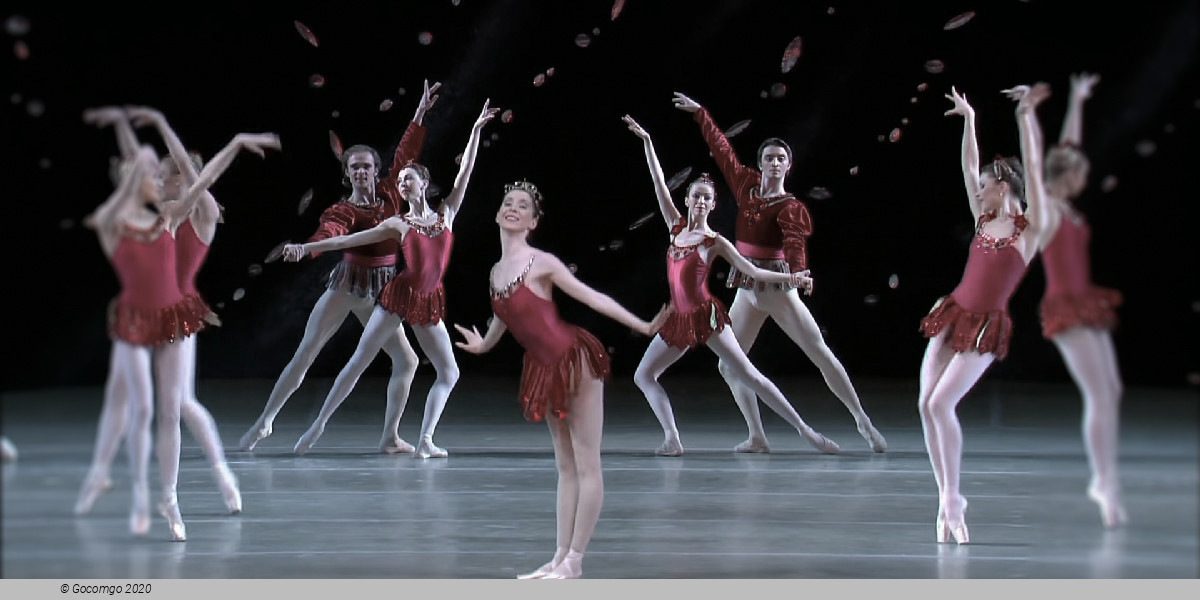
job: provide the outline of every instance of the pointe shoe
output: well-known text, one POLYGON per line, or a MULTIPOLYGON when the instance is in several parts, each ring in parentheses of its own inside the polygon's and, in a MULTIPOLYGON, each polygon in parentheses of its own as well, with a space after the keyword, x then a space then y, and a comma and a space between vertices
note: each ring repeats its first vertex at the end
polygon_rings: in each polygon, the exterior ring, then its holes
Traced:
POLYGON ((414 446, 397 437, 393 436, 380 442, 379 451, 386 454, 410 454, 416 451, 414 446))
POLYGON ((943 507, 939 508, 939 512, 936 523, 936 533, 938 543, 950 543, 951 537, 959 545, 969 544, 969 531, 965 521, 965 514, 968 503, 963 498, 961 511, 956 515, 952 514, 943 507))
POLYGON ((237 448, 241 451, 252 451, 257 444, 262 440, 268 437, 272 434, 272 426, 268 424, 261 427, 254 427, 241 437, 237 448))
POLYGON ((679 439, 677 438, 668 438, 663 443, 655 452, 656 456, 673 457, 677 457, 683 455, 683 448, 679 439))
POLYGON ((4 463, 15 462, 18 457, 18 452, 14 444, 6 437, 0 437, 0 458, 4 463))
POLYGON ((431 438, 423 436, 420 440, 415 451, 415 456, 422 459, 433 458, 445 458, 449 455, 447 451, 434 445, 431 438))
POLYGON ((1088 492, 1088 497, 1098 506, 1103 524, 1107 528, 1112 529, 1128 523, 1128 516, 1118 496, 1114 491, 1107 494, 1102 493, 1096 486, 1090 486, 1088 492))
POLYGON ((770 448, 768 443, 765 438, 750 438, 735 446, 734 453, 770 453, 770 448))
POLYGON ((801 432, 802 437, 812 445, 816 449, 825 454, 837 454, 841 451, 838 444, 821 434, 811 429, 801 432))
POLYGON ((177 502, 164 502, 159 505, 159 513, 167 520, 173 541, 186 541, 186 529, 181 516, 177 502))
POLYGON ((74 509, 74 515, 84 515, 88 513, 100 495, 112 488, 112 483, 110 478, 106 476, 101 477, 93 476, 89 476, 85 481, 74 509))
POLYGON ((133 506, 130 517, 130 529, 132 534, 139 537, 147 535, 151 526, 151 519, 148 496, 148 492, 135 489, 133 495, 133 506))
POLYGON ((880 453, 886 452, 887 448, 887 443, 885 439, 873 425, 869 420, 858 422, 857 429, 860 434, 869 444, 873 452, 880 453))
POLYGON ((223 464, 216 469, 216 478, 225 503, 230 514, 239 514, 242 510, 242 500, 237 478, 229 468, 227 464, 223 464))
POLYGON ((518 575, 516 578, 520 580, 535 579, 540 579, 545 578, 558 565, 552 561, 545 564, 534 571, 529 573, 518 575))
POLYGON ((307 453, 323 433, 323 427, 318 427, 314 426, 307 430, 294 447, 294 453, 297 455, 303 455, 307 453))
POLYGON ((563 560, 541 579, 573 579, 582 577, 582 556, 575 554, 568 554, 563 560))

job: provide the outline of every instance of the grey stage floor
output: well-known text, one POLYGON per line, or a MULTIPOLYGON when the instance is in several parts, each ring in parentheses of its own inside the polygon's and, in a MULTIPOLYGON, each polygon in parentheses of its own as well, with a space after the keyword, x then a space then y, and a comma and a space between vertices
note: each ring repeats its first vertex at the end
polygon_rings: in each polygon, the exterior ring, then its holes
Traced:
MULTIPOLYGON (((603 513, 584 566, 586 578, 1197 578, 1197 396, 1194 389, 1128 391, 1124 408, 1122 468, 1130 526, 1105 532, 1084 492, 1088 477, 1079 429, 1079 400, 1073 388, 984 382, 960 407, 966 442, 963 479, 973 544, 960 547, 934 543, 936 495, 909 384, 857 382, 868 409, 891 444, 888 454, 872 454, 853 429, 853 421, 818 380, 780 381, 810 423, 843 445, 841 456, 819 456, 772 414, 766 418, 775 453, 749 456, 730 452, 746 430, 721 381, 667 377, 688 454, 681 458, 653 457, 662 435, 645 402, 628 382, 609 386, 604 451, 606 494, 603 513)), ((204 457, 185 433, 179 496, 190 539, 174 544, 159 517, 147 539, 132 538, 126 528, 130 494, 124 453, 113 472, 117 487, 99 500, 92 514, 78 519, 70 513, 91 453, 100 394, 95 387, 5 394, 3 431, 18 445, 21 459, 3 470, 3 577, 17 578, 508 578, 542 564, 554 550, 554 466, 546 426, 522 422, 515 401, 516 380, 463 379, 443 418, 436 441, 451 451, 450 459, 428 460, 374 454, 382 415, 382 381, 364 380, 309 456, 295 457, 290 451, 330 384, 310 380, 284 410, 271 437, 252 453, 229 452, 246 500, 244 514, 227 517, 204 457)), ((271 381, 203 382, 200 396, 217 417, 226 446, 231 448, 261 409, 271 381)), ((429 380, 418 378, 401 432, 414 442, 429 380)))

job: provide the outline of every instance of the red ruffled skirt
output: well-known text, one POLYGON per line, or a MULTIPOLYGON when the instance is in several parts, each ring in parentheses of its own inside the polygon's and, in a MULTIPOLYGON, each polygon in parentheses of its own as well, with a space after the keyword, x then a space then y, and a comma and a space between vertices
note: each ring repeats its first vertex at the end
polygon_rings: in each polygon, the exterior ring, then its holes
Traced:
POLYGON ((150 309, 132 306, 115 298, 109 305, 108 318, 108 327, 110 338, 139 346, 159 346, 202 331, 215 315, 198 296, 189 296, 174 304, 162 308, 150 309))
POLYGON ((554 363, 544 364, 533 359, 529 353, 525 354, 520 386, 520 399, 524 418, 532 422, 541 422, 548 412, 560 419, 567 419, 569 414, 568 400, 576 390, 580 379, 586 375, 582 368, 585 361, 590 368, 591 374, 602 380, 607 380, 610 374, 610 358, 600 341, 581 327, 571 326, 575 333, 575 341, 567 352, 554 363))
POLYGON ((444 288, 440 284, 431 292, 423 294, 406 284, 398 278, 387 283, 379 297, 378 304, 390 313, 395 314, 411 325, 428 326, 436 324, 444 318, 446 302, 444 288))
POLYGON ((1083 294, 1057 294, 1043 298, 1040 307, 1040 312, 1043 335, 1048 340, 1067 330, 1080 326, 1109 330, 1114 329, 1118 321, 1115 309, 1123 303, 1123 296, 1118 290, 1091 285, 1083 294))
POLYGON ((921 321, 920 330, 925 338, 934 338, 946 330, 947 340, 955 352, 994 353, 997 360, 1003 360, 1007 354, 1012 334, 1012 320, 1007 310, 984 312, 971 312, 957 304, 953 296, 945 296, 937 301, 928 315, 921 321))
POLYGON ((712 335, 721 331, 731 323, 726 308, 718 298, 711 298, 688 312, 672 312, 658 333, 668 345, 686 350, 696 346, 705 344, 712 335))

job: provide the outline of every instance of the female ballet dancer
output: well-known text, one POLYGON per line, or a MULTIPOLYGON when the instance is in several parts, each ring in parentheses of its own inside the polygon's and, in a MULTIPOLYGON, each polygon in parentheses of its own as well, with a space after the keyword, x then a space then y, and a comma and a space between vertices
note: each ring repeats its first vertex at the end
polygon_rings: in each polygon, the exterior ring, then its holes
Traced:
MULTIPOLYGON (((442 283, 451 255, 453 222, 460 209, 474 167, 483 127, 499 112, 486 102, 473 126, 453 189, 435 212, 429 205, 426 196, 430 173, 424 166, 414 163, 404 166, 398 174, 400 196, 408 205, 408 213, 388 218, 373 228, 361 232, 285 247, 285 260, 297 261, 307 254, 358 247, 387 240, 398 241, 406 266, 382 290, 354 353, 337 377, 315 421, 295 445, 294 453, 304 455, 323 433, 329 419, 350 393, 360 377, 390 337, 403 334, 404 322, 411 326, 419 344, 437 371, 437 377, 428 394, 420 438, 415 453, 420 458, 445 458, 447 451, 434 445, 432 437, 448 398, 459 377, 450 338, 443 320, 445 312, 445 295, 442 283)), ((402 400, 388 410, 385 434, 395 434, 407 399, 407 388, 398 395, 402 400)))
POLYGON ((667 262, 672 314, 647 349, 635 373, 634 381, 645 395, 664 430, 665 441, 655 454, 662 456, 681 456, 683 450, 667 394, 657 379, 693 346, 707 345, 736 375, 815 447, 826 453, 838 453, 838 446, 805 423, 774 384, 753 366, 738 345, 733 333, 726 328, 730 321, 723 303, 708 292, 707 279, 712 262, 718 255, 750 277, 765 283, 785 283, 811 292, 812 281, 806 271, 788 274, 760 269, 741 256, 727 239, 708 228, 707 217, 715 206, 715 184, 707 174, 702 174, 688 186, 685 202, 687 217, 683 218, 674 205, 650 136, 636 121, 627 115, 623 119, 633 133, 643 140, 644 149, 662 214, 671 236, 667 262))
POLYGON ((595 528, 603 502, 603 479, 600 453, 603 423, 603 382, 610 375, 610 360, 601 343, 586 330, 562 321, 551 297, 555 287, 600 313, 647 336, 654 336, 670 313, 666 307, 650 322, 641 320, 612 299, 580 282, 556 256, 529 246, 527 236, 543 215, 543 198, 536 186, 524 180, 504 186, 505 194, 496 218, 500 231, 502 255, 490 272, 489 283, 494 314, 485 336, 456 324, 465 341, 455 345, 476 355, 490 351, 508 329, 526 351, 520 386, 520 399, 524 417, 531 422, 546 421, 552 434, 557 470, 557 550, 551 561, 520 579, 560 579, 581 577, 583 556, 595 528))
MULTIPOLYGON (((937 542, 947 544, 952 536, 960 545, 970 542, 965 517, 967 502, 959 491, 962 447, 962 432, 955 408, 995 360, 1002 360, 1007 354, 1012 326, 1007 304, 1035 256, 1046 221, 1047 206, 1038 191, 1030 188, 1027 213, 1020 208, 1025 184, 1021 162, 1011 157, 999 157, 981 170, 975 130, 975 112, 964 96, 953 89, 946 97, 955 104, 945 115, 963 115, 962 168, 969 205, 976 227, 962 281, 950 295, 940 298, 920 324, 920 331, 929 340, 920 371, 919 407, 926 445, 939 491, 939 507, 936 523, 937 542)), ((1023 97, 1017 110, 1019 120, 1028 118, 1029 107, 1039 101, 1040 91, 1023 97)))
MULTIPOLYGON (((1092 476, 1086 493, 1098 506, 1103 524, 1111 528, 1126 523, 1127 516, 1122 504, 1118 472, 1119 410, 1123 388, 1111 332, 1118 321, 1114 310, 1123 302, 1120 291, 1092 285, 1089 252, 1090 230, 1084 217, 1074 206, 1074 200, 1085 189, 1090 164, 1081 149, 1083 105, 1098 79, 1095 75, 1082 74, 1072 77, 1069 104, 1059 143, 1045 155, 1043 188, 1048 209, 1041 249, 1046 279, 1046 289, 1040 307, 1043 336, 1057 346, 1069 371, 1082 393, 1084 401, 1083 433, 1092 476)), ((1032 117, 1028 122, 1035 145, 1025 159, 1031 191, 1035 180, 1042 181, 1042 133, 1038 120, 1032 117)))
MULTIPOLYGON (((743 165, 707 110, 690 98, 677 92, 673 102, 677 108, 693 114, 726 182, 734 193, 738 210, 735 230, 737 251, 752 264, 763 269, 786 273, 807 272, 807 239, 812 233, 812 220, 807 207, 783 187, 792 163, 792 151, 784 140, 774 137, 764 140, 757 152, 757 170, 743 165)), ((730 271, 726 285, 738 288, 729 315, 733 332, 744 354, 748 355, 767 317, 773 319, 819 369, 828 387, 856 419, 857 430, 875 452, 886 452, 886 440, 876 429, 867 415, 843 366, 825 342, 816 321, 791 284, 758 281, 735 266, 730 271)), ((738 377, 734 367, 722 358, 717 365, 747 422, 749 438, 735 447, 735 452, 770 452, 753 388, 738 377)))
MULTIPOLYGON (((232 161, 237 151, 223 151, 204 169, 176 203, 164 203, 157 176, 159 160, 152 148, 139 146, 133 159, 123 164, 121 182, 111 196, 88 219, 97 232, 103 252, 110 259, 123 288, 110 313, 109 331, 114 343, 112 375, 125 380, 121 385, 129 397, 128 445, 130 449, 133 495, 130 524, 133 534, 146 535, 151 523, 147 474, 150 454, 152 403, 157 395, 157 453, 163 497, 158 509, 167 520, 173 540, 186 540, 186 530, 180 514, 176 493, 180 443, 180 413, 189 368, 179 340, 204 328, 204 318, 192 312, 178 285, 175 247, 177 227, 199 200, 199 191, 207 189, 232 161)), ((253 139, 243 139, 239 146, 255 147, 253 139)))
MULTIPOLYGON (((378 295, 394 276, 398 245, 391 238, 345 251, 341 261, 329 274, 327 288, 312 309, 299 346, 277 381, 260 416, 239 441, 239 450, 249 451, 272 433, 274 420, 291 395, 298 389, 318 353, 352 312, 364 327, 368 322, 378 295)), ((380 159, 375 150, 365 145, 355 145, 345 149, 341 156, 343 184, 352 189, 351 195, 329 207, 321 216, 319 228, 307 241, 314 242, 367 230, 401 212, 401 200, 397 187, 401 170, 419 157, 426 135, 423 118, 439 97, 435 94, 441 83, 430 86, 427 80, 415 113, 394 153, 391 170, 378 182, 380 159)), ((397 329, 383 341, 382 347, 392 360, 392 372, 387 389, 387 420, 378 450, 389 454, 414 452, 414 448, 398 436, 400 415, 416 371, 417 357, 402 330, 397 329)))
MULTIPOLYGON (((129 119, 155 124, 164 138, 171 157, 160 162, 159 173, 163 180, 164 203, 178 202, 182 191, 199 177, 196 169, 203 168, 198 155, 188 153, 160 112, 149 108, 109 109, 89 111, 88 120, 114 126, 123 158, 133 156, 138 145, 129 119), (178 166, 181 162, 187 166, 188 176, 182 176, 178 166)), ((211 242, 220 214, 220 206, 208 190, 200 190, 196 205, 179 228, 176 237, 178 283, 187 303, 183 307, 190 321, 203 321, 209 324, 220 323, 195 289, 195 276, 211 242), (203 232, 208 242, 199 240, 197 231, 203 232)), ((125 378, 109 376, 93 460, 75 507, 77 516, 88 513, 99 495, 111 488, 110 470, 126 428, 129 412, 125 378)), ((182 420, 197 439, 210 463, 227 508, 233 515, 241 512, 242 502, 236 478, 228 467, 219 433, 210 412, 198 402, 195 392, 195 337, 187 334, 180 342, 189 369, 181 407, 182 420)), ((248 149, 259 151, 263 148, 278 148, 277 140, 270 136, 247 137, 245 133, 241 140, 250 139, 256 144, 248 149)), ((227 152, 238 152, 243 143, 236 138, 227 148, 227 152)))

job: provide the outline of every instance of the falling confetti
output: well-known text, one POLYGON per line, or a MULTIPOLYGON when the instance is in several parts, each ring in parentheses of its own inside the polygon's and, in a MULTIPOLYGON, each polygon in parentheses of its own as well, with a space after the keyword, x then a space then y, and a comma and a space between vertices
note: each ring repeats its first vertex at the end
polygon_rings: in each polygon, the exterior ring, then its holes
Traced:
POLYGON ((724 134, 726 138, 732 138, 745 130, 751 124, 751 120, 747 119, 737 123, 728 129, 724 134))
POLYGON ((910 98, 910 103, 914 104, 918 103, 918 98, 914 96, 910 98))
POLYGON ((315 88, 321 88, 325 85, 326 81, 324 76, 320 74, 314 74, 309 78, 309 83, 310 87, 315 88))
POLYGON ((917 91, 919 92, 923 92, 927 90, 928 88, 928 84, 926 83, 922 83, 917 86, 917 91))
POLYGON ((504 123, 511 123, 514 117, 511 108, 502 112, 501 117, 501 121, 504 123))
POLYGON ((1108 175, 1102 180, 1101 185, 1101 190, 1106 193, 1111 192, 1116 189, 1118 185, 1118 181, 1117 177, 1112 175, 1108 175))
POLYGON ((826 187, 814 186, 807 192, 807 196, 815 200, 826 200, 832 198, 832 193, 826 187))
POLYGON ((625 4, 625 0, 616 0, 613 5, 611 9, 611 13, 610 20, 614 22, 621 12, 625 4))
POLYGON ((616 349, 612 346, 607 346, 607 351, 609 355, 613 355, 616 353, 616 349))
POLYGON ((39 166, 43 169, 49 169, 51 166, 51 162, 49 158, 41 158, 39 161, 39 166))
POLYGON ((827 8, 827 13, 828 15, 832 15, 835 14, 835 8, 831 6, 827 8))
POLYGON ((600 251, 602 252, 606 250, 606 246, 602 244, 598 246, 598 251, 600 251))
POLYGON ((897 274, 891 274, 888 280, 888 284, 889 288, 894 289, 898 288, 899 280, 897 274))
POLYGON ((902 136, 902 132, 900 128, 894 128, 890 133, 888 137, 889 141, 894 143, 899 141, 902 136))
POLYGON ((1152 155, 1156 152, 1156 144, 1151 140, 1142 140, 1137 143, 1135 150, 1141 157, 1148 157, 1152 155))
POLYGON ((303 215, 313 200, 314 194, 314 190, 309 188, 302 196, 298 208, 298 215, 303 215))
POLYGON ((579 33, 575 39, 575 43, 578 47, 583 48, 587 48, 591 42, 591 38, 585 33, 579 33))
POLYGON ((644 225, 651 220, 654 216, 655 212, 650 212, 640 217, 629 225, 628 229, 632 231, 644 225))
POLYGON ((767 99, 769 95, 768 92, 764 90, 760 92, 759 97, 763 99, 767 99))
POLYGON ((460 152, 455 158, 455 164, 460 166, 464 155, 460 152))
POLYGON ((726 279, 726 273, 722 271, 721 272, 717 272, 716 275, 717 279, 722 280, 726 279))
POLYGON ((25 60, 29 58, 30 52, 28 46, 22 41, 18 40, 14 45, 14 53, 18 60, 25 60))
POLYGON ((668 188, 673 191, 683 184, 683 183, 692 172, 692 167, 688 166, 671 177, 667 183, 668 188))
POLYGON ((398 95, 402 96, 406 95, 406 90, 404 87, 400 87, 399 89, 398 87, 398 95))
POLYGON ((461 0, 451 0, 452 7, 453 6, 459 6, 461 0))
POLYGON ((545 83, 546 77, 544 73, 538 73, 533 80, 533 85, 536 87, 541 87, 545 83))
POLYGON ((546 77, 553 77, 556 71, 554 67, 549 67, 545 72, 546 77))
POLYGON ((600 34, 600 30, 597 26, 596 28, 593 28, 592 32, 593 36, 597 36, 600 34))
POLYGON ((261 274, 263 270, 262 264, 251 264, 248 268, 248 274, 253 277, 261 274))
POLYGON ((858 174, 859 172, 859 166, 855 165, 857 166, 852 166, 849 171, 850 175, 854 176, 858 174))
POLYGON ((936 60, 929 60, 925 63, 924 68, 928 73, 933 74, 938 74, 943 72, 945 67, 943 61, 934 59, 936 60))
POLYGON ((568 265, 568 268, 571 273, 576 273, 579 267, 575 264, 573 263, 568 265))
POLYGON ((216 304, 216 308, 219 310, 224 309, 225 305, 226 304, 222 301, 223 302, 219 302, 216 304))
POLYGON ((623 240, 614 240, 609 243, 609 249, 614 250, 620 249, 624 244, 623 240))
POLYGON ((232 301, 238 301, 245 296, 245 288, 238 288, 233 292, 232 297, 232 301))
POLYGON ((334 131, 330 129, 329 134, 329 140, 330 146, 336 157, 340 159, 344 150, 343 145, 340 139, 334 131))
POLYGON ((393 105, 393 101, 390 99, 385 99, 380 103, 379 108, 379 112, 385 112, 391 109, 393 105))
POLYGON ((495 132, 491 133, 490 138, 493 141, 498 141, 500 137, 498 133, 495 132))
POLYGON ((45 113, 45 105, 40 100, 29 100, 26 107, 28 114, 33 117, 39 117, 45 113))
POLYGON ((784 52, 781 63, 781 70, 784 74, 788 73, 794 68, 801 56, 802 52, 802 38, 798 35, 789 43, 784 52))
POLYGON ((480 145, 484 148, 489 148, 491 145, 491 140, 483 140, 480 145))
POLYGON ((294 23, 296 29, 299 34, 314 47, 319 47, 319 43, 314 33, 305 25, 297 20, 294 23))
POLYGON ((340 111, 336 110, 331 111, 331 117, 336 119, 340 117, 340 111))
POLYGON ((901 119, 901 124, 904 125, 908 125, 910 121, 909 120, 907 117, 901 119))
POLYGON ((884 142, 886 138, 887 137, 881 134, 877 136, 877 141, 880 142, 884 142))
POLYGON ((776 83, 771 86, 770 91, 772 98, 782 98, 787 92, 787 86, 782 83, 776 83))
POLYGON ((878 303, 879 299, 878 295, 873 294, 867 295, 864 299, 864 303, 868 305, 874 305, 878 303))
POLYGON ((968 23, 975 16, 975 12, 969 11, 956 16, 949 21, 944 25, 943 29, 947 31, 956 29, 968 23))
POLYGON ((20 15, 11 15, 5 22, 5 29, 7 33, 15 37, 20 37, 25 35, 29 32, 30 26, 30 22, 27 18, 20 15))
POLYGON ((433 40, 433 34, 430 32, 422 32, 418 34, 418 42, 422 45, 430 45, 433 40))
POLYGON ((282 257, 285 247, 289 242, 284 241, 270 250, 264 260, 265 263, 271 263, 277 261, 282 257))

